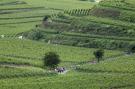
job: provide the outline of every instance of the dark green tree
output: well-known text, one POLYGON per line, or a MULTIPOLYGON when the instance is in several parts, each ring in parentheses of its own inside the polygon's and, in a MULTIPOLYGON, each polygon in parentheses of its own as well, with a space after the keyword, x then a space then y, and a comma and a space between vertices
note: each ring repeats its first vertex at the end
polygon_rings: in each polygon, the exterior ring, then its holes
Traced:
POLYGON ((135 53, 135 46, 132 46, 130 49, 131 54, 132 53, 135 53))
POLYGON ((49 15, 46 15, 43 20, 43 21, 47 21, 50 17, 49 15))
POLYGON ((53 68, 57 67, 60 62, 60 60, 59 55, 58 55, 54 52, 48 52, 48 54, 47 52, 43 58, 44 66, 45 67, 53 68))
POLYGON ((104 50, 102 49, 98 49, 100 50, 96 50, 94 53, 95 56, 98 62, 98 64, 103 57, 104 55, 104 50))

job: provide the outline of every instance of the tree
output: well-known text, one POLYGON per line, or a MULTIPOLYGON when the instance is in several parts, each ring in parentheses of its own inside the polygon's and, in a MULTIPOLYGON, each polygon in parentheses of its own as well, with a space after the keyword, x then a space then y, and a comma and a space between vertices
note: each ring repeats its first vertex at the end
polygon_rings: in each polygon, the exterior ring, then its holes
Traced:
POLYGON ((131 54, 132 53, 135 53, 135 46, 132 46, 130 49, 131 54))
POLYGON ((43 21, 47 21, 50 17, 49 15, 46 15, 43 20, 43 21))
POLYGON ((99 63, 102 58, 103 58, 104 54, 104 50, 102 49, 98 49, 100 50, 96 50, 94 53, 95 56, 98 61, 99 63))
POLYGON ((51 18, 51 16, 47 15, 46 15, 43 20, 42 24, 45 26, 49 26, 52 21, 51 18))
POLYGON ((46 67, 53 68, 57 67, 60 62, 59 55, 58 55, 54 52, 48 52, 48 54, 47 52, 43 58, 45 68, 46 67))

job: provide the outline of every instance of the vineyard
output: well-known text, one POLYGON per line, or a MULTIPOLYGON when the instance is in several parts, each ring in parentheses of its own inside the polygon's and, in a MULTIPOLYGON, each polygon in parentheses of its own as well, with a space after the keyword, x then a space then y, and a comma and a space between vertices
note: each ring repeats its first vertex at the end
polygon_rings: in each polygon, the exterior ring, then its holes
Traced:
POLYGON ((135 0, 0 0, 0 89, 135 89, 135 54, 130 52, 131 48, 134 53, 135 47, 135 0), (61 61, 58 67, 62 67, 66 69, 66 71, 62 73, 57 72, 44 66, 43 59, 44 55, 49 52, 54 52, 58 54, 61 61), (94 53, 101 48, 104 50, 104 54, 102 60, 98 63, 94 53))
MULTIPOLYGON (((134 6, 129 4, 125 1, 121 0, 112 1, 114 0, 109 0, 105 1, 101 1, 97 6, 96 4, 94 7, 87 9, 80 9, 64 10, 64 12, 61 12, 57 14, 53 17, 51 17, 52 22, 50 24, 44 21, 43 20, 39 27, 36 27, 32 30, 34 35, 35 32, 36 34, 36 30, 39 30, 44 37, 38 40, 41 40, 47 42, 51 39, 51 43, 56 44, 68 45, 73 46, 82 47, 93 48, 97 48, 114 49, 122 49, 126 50, 127 49, 135 44, 133 36, 134 38, 135 34, 135 30, 134 15, 135 14, 133 10, 129 9, 128 10, 121 6, 120 5, 124 4, 128 5, 127 8, 132 7, 134 6), (113 4, 118 4, 119 8, 118 7, 113 4), (108 3, 109 3, 112 2, 112 3, 110 6, 108 3), (111 5, 112 5, 114 5, 113 8, 111 5), (104 5, 106 4, 108 5, 109 6, 104 5)), ((28 36, 31 35, 32 35, 30 30, 30 32, 23 34, 27 37, 31 39, 33 38, 28 36)))

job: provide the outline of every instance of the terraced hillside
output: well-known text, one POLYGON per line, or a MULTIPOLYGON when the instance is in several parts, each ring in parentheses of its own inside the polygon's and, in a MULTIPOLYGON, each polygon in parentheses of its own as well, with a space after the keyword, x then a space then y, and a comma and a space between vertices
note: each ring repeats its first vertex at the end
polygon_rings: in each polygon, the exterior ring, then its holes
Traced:
POLYGON ((35 25, 41 22, 42 19, 45 15, 56 14, 66 9, 81 8, 89 8, 93 6, 94 4, 95 3, 87 2, 83 2, 75 0, 63 0, 65 1, 59 0, 50 1, 48 0, 38 0, 40 1, 34 0, 9 0, 0 0, 0 33, 3 34, 10 36, 12 36, 18 34, 18 33, 27 31, 33 28, 34 28, 35 25), (74 4, 76 5, 71 5, 74 4))
MULTIPOLYGON (((36 33, 36 29, 37 30, 43 33, 40 34, 42 35, 44 34, 43 38, 38 39, 46 42, 51 41, 52 43, 59 44, 69 45, 82 47, 99 48, 101 47, 107 49, 127 49, 135 44, 134 42, 135 40, 133 37, 135 36, 135 31, 134 14, 134 5, 129 3, 131 3, 131 1, 130 0, 128 4, 128 1, 120 0, 104 0, 106 1, 101 1, 99 4, 95 6, 91 9, 81 9, 65 10, 62 14, 62 12, 57 14, 55 17, 51 17, 52 22, 50 23, 46 21, 43 21, 42 24, 35 28, 35 29, 32 31, 36 33)), ((27 33, 29 34, 25 34, 27 37, 32 39, 33 38, 28 36, 32 34, 27 33)))
POLYGON ((135 89, 135 68, 135 54, 127 52, 130 48, 135 49, 135 13, 134 0, 70 0, 0 0, 0 89, 135 89), (61 74, 57 72, 44 67, 42 57, 49 52, 56 52, 60 56, 61 62, 58 66, 63 67, 67 70, 61 74), (100 48, 104 49, 105 54, 102 61, 98 63, 93 53, 100 48))

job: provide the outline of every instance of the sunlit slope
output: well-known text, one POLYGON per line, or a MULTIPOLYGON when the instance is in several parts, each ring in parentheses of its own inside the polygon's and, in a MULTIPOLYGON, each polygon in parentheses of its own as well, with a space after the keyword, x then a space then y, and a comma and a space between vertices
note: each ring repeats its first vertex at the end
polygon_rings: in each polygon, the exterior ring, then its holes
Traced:
POLYGON ((89 8, 94 7, 92 6, 96 4, 88 1, 69 0, 9 0, 1 0, 0 3, 0 34, 13 35, 30 30, 35 27, 35 25, 39 24, 42 20, 44 16, 50 14, 48 15, 57 14, 58 12, 62 12, 66 9, 83 8, 89 8), (3 29, 6 30, 4 33, 3 29))

